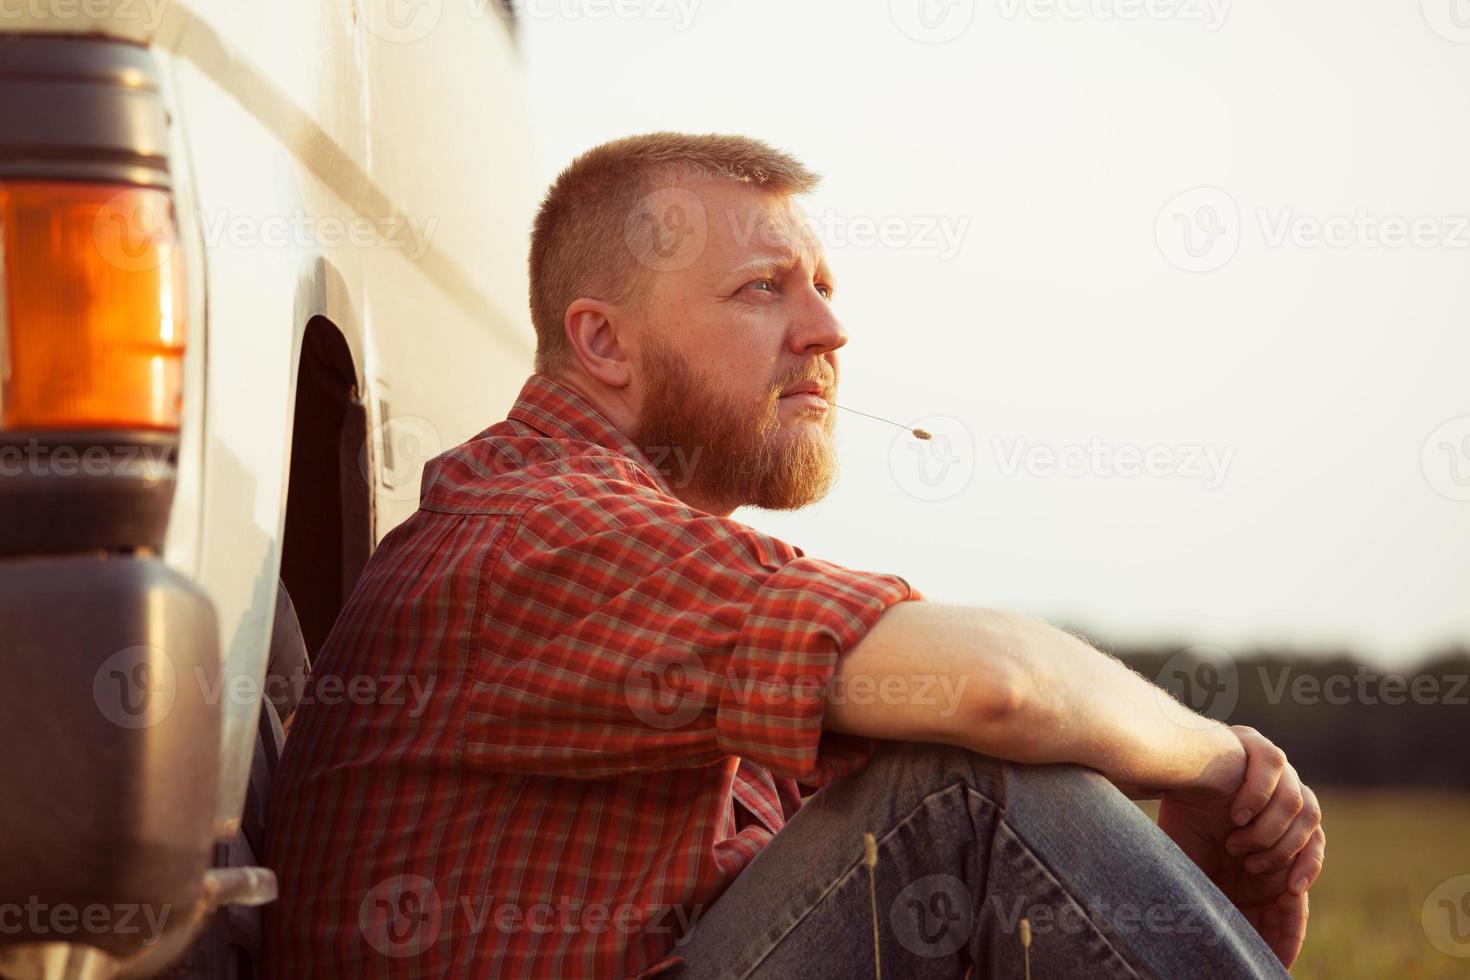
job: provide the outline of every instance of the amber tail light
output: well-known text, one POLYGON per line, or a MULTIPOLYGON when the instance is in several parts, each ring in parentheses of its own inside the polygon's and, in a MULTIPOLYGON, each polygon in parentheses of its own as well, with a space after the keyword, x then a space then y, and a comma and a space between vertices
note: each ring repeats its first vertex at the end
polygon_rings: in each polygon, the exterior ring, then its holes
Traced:
POLYGON ((98 183, 13 181, 0 184, 0 243, 3 247, 3 304, 0 308, 0 430, 127 428, 177 430, 181 419, 185 320, 183 263, 171 198, 167 191, 98 183))

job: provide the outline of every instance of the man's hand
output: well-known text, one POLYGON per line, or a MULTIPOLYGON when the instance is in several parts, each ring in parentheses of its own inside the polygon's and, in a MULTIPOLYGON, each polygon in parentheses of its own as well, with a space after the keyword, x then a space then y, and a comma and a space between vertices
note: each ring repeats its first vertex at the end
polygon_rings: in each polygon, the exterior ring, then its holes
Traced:
POLYGON ((1166 791, 1161 796, 1158 824, 1240 910, 1287 969, 1296 960, 1304 938, 1308 912, 1307 890, 1321 872, 1325 853, 1325 838, 1317 796, 1302 783, 1280 749, 1249 726, 1230 726, 1246 751, 1246 774, 1238 787, 1208 791, 1166 791))

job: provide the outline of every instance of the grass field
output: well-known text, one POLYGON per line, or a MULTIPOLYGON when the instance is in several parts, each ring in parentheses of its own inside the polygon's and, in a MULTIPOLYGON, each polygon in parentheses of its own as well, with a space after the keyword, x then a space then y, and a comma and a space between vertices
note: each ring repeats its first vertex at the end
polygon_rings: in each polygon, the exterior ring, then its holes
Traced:
MULTIPOLYGON (((1470 874, 1470 795, 1333 790, 1319 791, 1328 839, 1327 860, 1321 877, 1311 891, 1311 915, 1306 943, 1292 974, 1299 980, 1445 980, 1470 978, 1470 956, 1454 957, 1439 951, 1429 941, 1422 919, 1426 899, 1444 880, 1470 874)), ((1470 930, 1470 920, 1460 923, 1462 937, 1470 930)), ((1470 955, 1469 940, 1459 948, 1470 955)))
POLYGON ((1462 957, 1455 957, 1435 949, 1425 930, 1423 916, 1426 900, 1445 880, 1470 873, 1470 795, 1407 791, 1319 790, 1328 842, 1324 871, 1310 893, 1310 919, 1305 946, 1291 973, 1296 980, 1467 980, 1470 976, 1470 918, 1459 922, 1462 957))

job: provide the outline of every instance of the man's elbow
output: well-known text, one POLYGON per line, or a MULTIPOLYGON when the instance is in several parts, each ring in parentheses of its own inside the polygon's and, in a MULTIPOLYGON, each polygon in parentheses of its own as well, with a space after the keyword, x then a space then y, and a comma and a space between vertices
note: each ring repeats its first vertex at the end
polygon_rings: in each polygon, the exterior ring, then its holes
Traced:
POLYGON ((981 672, 960 678, 965 688, 960 694, 960 707, 957 714, 963 716, 965 729, 971 732, 998 727, 1017 722, 1024 718, 1033 700, 1033 680, 1021 665, 1005 661, 989 665, 981 672))

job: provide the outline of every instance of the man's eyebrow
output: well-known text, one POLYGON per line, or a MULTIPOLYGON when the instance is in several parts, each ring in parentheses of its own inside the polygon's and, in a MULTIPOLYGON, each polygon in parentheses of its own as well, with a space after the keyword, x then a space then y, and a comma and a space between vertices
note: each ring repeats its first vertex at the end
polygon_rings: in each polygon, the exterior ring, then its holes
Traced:
MULTIPOLYGON (((794 253, 772 253, 752 258, 734 267, 729 273, 730 279, 741 278, 758 273, 790 270, 798 264, 799 256, 794 253)), ((834 285, 834 277, 824 256, 819 260, 816 270, 816 275, 818 279, 830 285, 834 285)))

